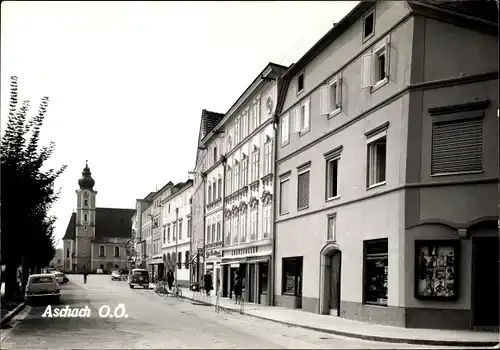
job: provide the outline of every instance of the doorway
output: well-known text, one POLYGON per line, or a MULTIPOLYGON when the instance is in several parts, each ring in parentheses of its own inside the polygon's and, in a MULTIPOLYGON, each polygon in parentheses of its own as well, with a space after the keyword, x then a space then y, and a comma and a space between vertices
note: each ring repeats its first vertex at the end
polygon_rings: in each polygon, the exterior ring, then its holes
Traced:
POLYGON ((255 269, 255 264, 249 264, 249 275, 247 279, 248 283, 248 302, 255 302, 255 282, 254 284, 255 278, 255 273, 256 267, 255 269))
POLYGON ((340 316, 340 291, 341 257, 341 252, 337 250, 332 253, 329 257, 330 263, 330 276, 328 289, 329 299, 329 310, 331 315, 340 316))
POLYGON ((500 261, 499 250, 499 237, 478 237, 472 239, 472 246, 473 268, 472 275, 473 279, 472 284, 472 324, 475 329, 498 331, 499 327, 500 308, 499 297, 499 265, 500 261))
POLYGON ((322 249, 320 259, 321 259, 320 270, 321 279, 320 280, 320 314, 323 314, 336 316, 340 316, 341 302, 341 276, 342 254, 336 243, 329 243, 322 249))

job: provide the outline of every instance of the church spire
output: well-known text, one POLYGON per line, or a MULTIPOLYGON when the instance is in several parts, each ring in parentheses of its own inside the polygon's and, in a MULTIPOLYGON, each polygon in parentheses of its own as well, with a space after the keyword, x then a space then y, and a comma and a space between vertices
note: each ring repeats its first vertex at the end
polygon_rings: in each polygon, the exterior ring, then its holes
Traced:
POLYGON ((87 189, 92 190, 95 183, 94 179, 92 178, 90 169, 88 166, 88 160, 86 160, 85 168, 84 168, 82 172, 82 176, 78 181, 78 183, 80 187, 80 189, 87 189))

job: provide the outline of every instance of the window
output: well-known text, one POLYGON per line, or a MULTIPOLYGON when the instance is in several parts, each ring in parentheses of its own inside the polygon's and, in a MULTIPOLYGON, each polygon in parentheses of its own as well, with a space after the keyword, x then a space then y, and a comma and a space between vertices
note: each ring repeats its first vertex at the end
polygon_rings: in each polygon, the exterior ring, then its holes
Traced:
POLYGON ((207 228, 207 232, 206 243, 211 243, 211 228, 210 224, 207 228))
POLYGON ((219 221, 217 224, 217 232, 216 241, 219 242, 222 240, 221 233, 221 224, 219 221))
POLYGON ((373 36, 374 32, 374 12, 369 13, 364 19, 363 32, 363 40, 367 40, 369 38, 373 36))
POLYGON ((336 240, 336 214, 331 214, 327 216, 327 241, 335 242, 336 240))
POLYGON ((257 147, 252 153, 252 158, 251 181, 253 182, 259 179, 259 150, 257 147))
POLYGON ((217 186, 218 194, 217 198, 221 199, 220 198, 222 197, 221 192, 222 194, 222 180, 220 177, 217 182, 217 186))
POLYGON ((240 178, 240 183, 242 187, 247 185, 248 175, 248 158, 245 156, 243 156, 243 158, 241 162, 241 171, 240 175, 241 179, 240 178))
POLYGON ((309 130, 310 122, 310 101, 308 100, 303 102, 300 106, 296 107, 295 111, 295 115, 298 120, 297 119, 299 131, 303 133, 309 130))
POLYGON ((302 294, 302 273, 303 257, 293 257, 289 258, 282 258, 282 295, 301 296, 302 294))
POLYGON ((253 209, 252 211, 251 209, 251 233, 251 241, 255 241, 257 239, 258 233, 258 211, 257 209, 253 209))
POLYGON ((390 64, 389 66, 390 42, 390 37, 386 37, 383 44, 372 52, 361 57, 361 80, 362 78, 361 87, 363 88, 372 87, 376 89, 388 82, 390 64))
POLYGON ((170 242, 170 225, 168 225, 167 228, 167 241, 170 242))
POLYGON ((84 221, 86 224, 87 220, 87 214, 84 214, 84 221))
POLYGON ((214 165, 218 160, 217 146, 214 146, 213 151, 213 159, 214 165))
POLYGON ((185 266, 187 270, 189 267, 190 253, 189 251, 185 251, 185 266))
POLYGON ((304 89, 304 73, 299 73, 297 77, 297 93, 300 94, 304 89))
POLYGON ((388 240, 386 239, 379 240, 365 241, 364 244, 365 275, 364 298, 365 303, 387 306, 388 290, 388 240))
POLYGON ((283 146, 289 142, 290 126, 290 116, 288 113, 282 117, 281 122, 281 142, 283 146))
POLYGON ((88 205, 88 200, 84 200, 84 206, 87 207, 88 205))
POLYGON ((297 194, 298 192, 297 203, 297 208, 298 210, 306 208, 309 206, 309 191, 310 183, 309 185, 310 177, 310 172, 311 171, 307 170, 298 174, 297 183, 298 183, 297 194))
POLYGON ((240 222, 240 234, 241 236, 240 243, 242 243, 246 242, 247 238, 247 234, 246 225, 247 221, 246 218, 246 214, 242 214, 240 217, 239 224, 240 222))
POLYGON ((187 236, 189 238, 191 237, 192 225, 191 227, 192 223, 191 225, 191 219, 188 219, 187 224, 188 229, 187 236))
POLYGON ((99 248, 99 257, 104 257, 105 255, 105 246, 102 246, 102 244, 99 248))
POLYGON ((264 207, 263 208, 263 239, 265 239, 269 238, 271 229, 271 211, 272 205, 268 205, 264 207))
POLYGON ((69 258, 70 256, 70 252, 68 247, 66 250, 66 258, 69 258))
POLYGON ((433 123, 432 130, 432 143, 431 172, 433 175, 438 174, 468 172, 483 171, 483 121, 480 119, 468 119, 433 123))
POLYGON ((239 185, 239 165, 240 164, 236 163, 233 168, 233 190, 236 191, 240 188, 239 185))
POLYGON ((335 115, 341 111, 342 99, 342 88, 341 77, 334 77, 327 85, 320 87, 320 107, 321 109, 320 114, 323 115, 331 116, 335 115))
POLYGON ((230 135, 232 131, 230 130, 227 137, 227 149, 229 152, 232 148, 232 142, 231 135, 230 135))
POLYGON ((254 112, 255 125, 257 128, 260 124, 260 98, 257 98, 254 102, 253 106, 254 112))
POLYGON ((244 112, 243 113, 241 119, 241 138, 244 139, 248 134, 248 115, 246 111, 244 112))
POLYGON ((215 201, 217 200, 217 182, 214 178, 214 181, 212 189, 213 191, 212 196, 212 200, 215 201))
POLYGON ((368 187, 369 187, 383 183, 386 181, 386 135, 368 144, 368 187))
POLYGON ((240 141, 240 121, 239 117, 238 117, 235 122, 234 131, 235 129, 234 145, 236 146, 240 141))
POLYGON ((173 240, 176 240, 177 228, 177 223, 174 223, 172 227, 173 227, 173 240))
POLYGON ((164 226, 163 231, 163 244, 166 244, 166 229, 164 226))
POLYGON ((280 215, 283 215, 289 213, 288 204, 289 206, 290 186, 290 178, 283 180, 280 181, 280 198, 279 209, 280 215))
POLYGON ((216 236, 216 225, 214 224, 212 224, 211 235, 212 233, 211 240, 212 243, 215 242, 216 236))
POLYGON ((250 131, 253 131, 258 125, 256 119, 255 113, 255 109, 252 104, 249 110, 250 127, 250 131))
POLYGON ((228 218, 225 222, 225 230, 226 236, 225 243, 226 245, 230 245, 231 243, 231 220, 229 219, 228 218))
POLYGON ((182 226, 183 228, 182 224, 182 220, 180 223, 179 221, 179 240, 183 239, 182 238, 182 226))
POLYGON ((211 194, 212 196, 212 187, 210 183, 208 185, 208 190, 207 197, 208 203, 211 203, 212 201, 211 194))
POLYGON ((119 257, 120 255, 120 248, 117 246, 115 246, 114 249, 114 257, 119 257))
POLYGON ((233 233, 232 231, 233 239, 233 244, 237 244, 238 242, 239 237, 238 236, 239 231, 238 222, 238 215, 234 215, 236 216, 233 219, 233 233))
POLYGON ((264 175, 270 174, 272 171, 272 139, 265 144, 264 149, 264 175))
POLYGON ((226 181, 226 191, 227 191, 226 195, 231 194, 232 190, 232 171, 230 167, 229 166, 226 175, 227 176, 226 181))
POLYGON ((326 200, 332 199, 338 197, 338 165, 340 159, 338 155, 330 158, 326 160, 326 200))
POLYGON ((177 262, 178 268, 181 268, 182 262, 182 252, 178 252, 178 260, 177 262))

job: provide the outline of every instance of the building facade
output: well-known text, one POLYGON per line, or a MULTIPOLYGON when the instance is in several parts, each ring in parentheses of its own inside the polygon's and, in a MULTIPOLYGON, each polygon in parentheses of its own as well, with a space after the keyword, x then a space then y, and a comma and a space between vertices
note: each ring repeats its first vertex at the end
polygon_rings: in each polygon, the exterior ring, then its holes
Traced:
POLYGON ((279 131, 276 186, 278 190, 276 213, 275 305, 319 313, 404 327, 469 329, 476 327, 498 327, 498 221, 497 200, 488 193, 497 193, 498 179, 498 82, 497 23, 488 16, 477 11, 478 20, 466 11, 470 4, 410 2, 361 2, 283 75, 284 89, 278 103, 279 131))
POLYGON ((147 220, 148 216, 144 213, 149 207, 153 196, 156 192, 151 192, 143 199, 136 199, 136 209, 135 213, 137 222, 136 225, 137 234, 136 237, 136 245, 135 249, 136 253, 135 260, 135 266, 138 268, 147 268, 146 260, 147 256, 146 235, 147 231, 146 230, 147 226, 143 225, 149 220, 147 220))
POLYGON ((278 92, 277 78, 288 68, 270 63, 258 76, 229 110, 224 117, 202 141, 202 147, 207 148, 206 193, 205 255, 207 269, 214 268, 215 284, 224 296, 231 296, 235 272, 243 278, 245 298, 248 302, 269 304, 273 301, 269 296, 273 246, 272 217, 274 157, 275 121, 274 114, 278 92), (217 267, 220 261, 220 273, 217 267))
POLYGON ((97 192, 93 189, 95 182, 91 175, 90 170, 87 163, 78 182, 80 188, 76 190, 77 200, 76 213, 72 214, 63 239, 63 248, 64 252, 63 267, 65 271, 80 272, 84 271, 95 272, 99 269, 108 272, 114 269, 124 269, 128 267, 127 247, 131 237, 131 219, 134 214, 134 209, 104 208, 96 208, 96 198, 97 192))
POLYGON ((224 114, 203 110, 201 116, 199 134, 197 144, 197 152, 194 171, 192 172, 193 178, 193 184, 191 210, 192 227, 191 246, 191 261, 190 265, 191 273, 191 282, 194 283, 202 284, 202 277, 205 272, 205 225, 206 219, 205 215, 206 207, 206 173, 209 155, 207 147, 203 147, 202 141, 224 117, 224 114))
POLYGON ((162 236, 161 255, 165 272, 171 269, 174 273, 177 282, 182 286, 188 286, 190 281, 190 263, 191 259, 190 255, 191 225, 191 206, 190 202, 193 184, 192 180, 187 181, 173 186, 169 196, 166 196, 160 203, 162 211, 162 236))

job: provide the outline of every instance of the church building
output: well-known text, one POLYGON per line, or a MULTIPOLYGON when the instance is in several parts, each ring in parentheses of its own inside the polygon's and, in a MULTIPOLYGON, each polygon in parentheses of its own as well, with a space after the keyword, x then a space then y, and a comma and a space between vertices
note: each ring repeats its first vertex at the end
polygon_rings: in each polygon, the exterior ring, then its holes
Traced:
POLYGON ((106 274, 115 269, 124 269, 128 267, 127 246, 131 238, 132 228, 131 219, 135 213, 135 209, 107 208, 96 207, 96 197, 97 193, 94 189, 95 182, 91 175, 90 170, 87 163, 78 182, 79 188, 76 192, 77 200, 77 210, 72 213, 63 241, 64 257, 63 261, 64 271, 69 272, 81 272, 85 269, 90 272, 95 272, 100 268, 106 274))

